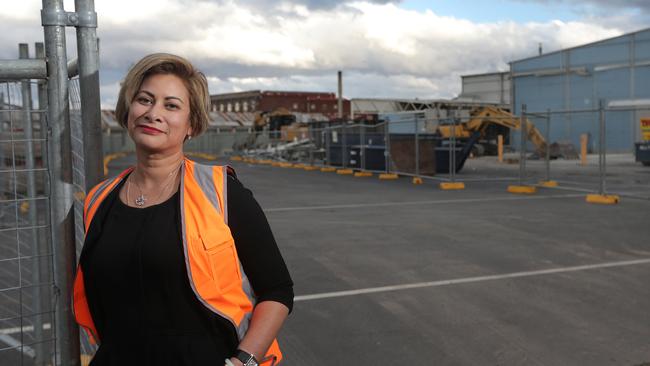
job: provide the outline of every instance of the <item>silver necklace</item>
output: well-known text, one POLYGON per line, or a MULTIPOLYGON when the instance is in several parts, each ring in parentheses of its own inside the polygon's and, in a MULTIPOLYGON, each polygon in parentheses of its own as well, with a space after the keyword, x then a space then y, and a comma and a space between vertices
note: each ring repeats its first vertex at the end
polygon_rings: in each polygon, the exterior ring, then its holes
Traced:
MULTIPOLYGON (((136 181, 134 179, 134 182, 140 193, 140 195, 136 197, 134 201, 135 205, 141 207, 145 205, 147 200, 146 196, 144 195, 143 191, 136 181)), ((174 179, 169 179, 175 172, 179 171, 181 165, 180 163, 178 168, 172 170, 169 174, 167 178, 167 183, 164 185, 155 201, 159 201, 163 194, 174 179)), ((129 201, 130 193, 131 178, 127 182, 127 202, 129 201)))

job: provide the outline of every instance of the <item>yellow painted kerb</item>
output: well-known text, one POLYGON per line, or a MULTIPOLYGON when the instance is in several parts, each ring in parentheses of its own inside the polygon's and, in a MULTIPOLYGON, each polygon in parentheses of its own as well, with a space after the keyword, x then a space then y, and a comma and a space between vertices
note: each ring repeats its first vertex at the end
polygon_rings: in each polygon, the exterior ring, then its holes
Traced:
POLYGON ((465 184, 462 182, 444 182, 440 183, 440 188, 443 190, 461 190, 465 189, 465 184))
POLYGON ((586 202, 590 203, 601 204, 606 204, 611 205, 616 204, 620 201, 620 197, 617 195, 606 195, 594 194, 590 194, 586 196, 586 202))
POLYGON ((507 190, 508 192, 518 194, 532 194, 536 193, 536 187, 532 186, 518 185, 510 185, 507 190))
POLYGON ((382 180, 395 180, 399 178, 398 174, 390 173, 383 173, 379 175, 379 179, 382 180))
POLYGON ((539 184, 540 186, 545 187, 551 188, 554 187, 558 187, 558 182, 556 181, 551 180, 549 181, 541 181, 539 184))
POLYGON ((374 174, 371 172, 359 171, 361 172, 358 172, 354 173, 354 177, 370 177, 374 174))

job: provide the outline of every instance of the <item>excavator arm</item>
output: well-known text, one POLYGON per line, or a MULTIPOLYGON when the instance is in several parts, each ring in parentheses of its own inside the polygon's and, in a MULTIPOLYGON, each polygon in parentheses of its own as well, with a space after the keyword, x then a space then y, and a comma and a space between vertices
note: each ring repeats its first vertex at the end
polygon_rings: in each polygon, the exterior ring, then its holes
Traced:
MULTIPOLYGON (((472 112, 470 118, 467 122, 460 123, 454 127, 450 125, 442 125, 438 126, 438 130, 441 135, 446 138, 451 137, 453 129, 457 138, 469 138, 475 132, 479 132, 482 136, 488 127, 495 124, 519 131, 521 123, 521 119, 507 111, 493 106, 479 107, 472 112)), ((527 137, 536 147, 537 151, 541 154, 546 153, 547 143, 543 136, 530 120, 525 119, 527 130, 527 137)))

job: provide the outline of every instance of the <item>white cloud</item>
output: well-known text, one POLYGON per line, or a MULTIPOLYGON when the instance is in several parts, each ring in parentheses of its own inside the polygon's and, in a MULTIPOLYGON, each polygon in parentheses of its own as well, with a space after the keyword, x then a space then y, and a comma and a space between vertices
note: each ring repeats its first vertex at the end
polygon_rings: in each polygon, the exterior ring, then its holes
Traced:
MULTIPOLYGON (((453 97, 460 89, 460 75, 507 69, 507 61, 535 55, 540 41, 547 52, 622 34, 636 24, 629 14, 612 12, 609 23, 603 23, 594 18, 565 22, 558 21, 522 23, 507 21, 491 23, 476 23, 459 17, 441 16, 431 11, 406 10, 394 4, 322 2, 333 6, 314 6, 314 1, 286 1, 278 4, 275 9, 243 5, 233 1, 140 0, 114 0, 96 2, 99 19, 98 33, 101 38, 102 106, 110 106, 117 99, 118 81, 132 64, 145 54, 153 52, 171 52, 186 56, 198 64, 208 76, 212 93, 252 89, 315 90, 336 91, 336 70, 345 70, 345 95, 349 97, 453 97)), ((0 58, 13 58, 18 42, 42 39, 40 24, 40 2, 13 1, 9 10, 0 15, 0 58)), ((72 0, 66 0, 66 10, 73 10, 72 0)))

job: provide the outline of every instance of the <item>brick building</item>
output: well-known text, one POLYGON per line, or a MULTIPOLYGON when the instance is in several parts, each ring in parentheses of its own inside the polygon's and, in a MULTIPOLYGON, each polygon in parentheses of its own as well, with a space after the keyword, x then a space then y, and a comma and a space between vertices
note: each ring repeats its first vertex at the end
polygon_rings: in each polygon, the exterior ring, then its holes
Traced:
MULTIPOLYGON (((334 93, 312 92, 270 91, 265 91, 256 90, 250 91, 211 95, 211 107, 213 112, 271 112, 280 108, 284 108, 292 112, 311 114, 319 114, 331 118, 336 118, 338 115, 338 101, 334 93)), ((343 105, 344 117, 349 117, 350 113, 350 101, 344 98, 343 105)))

